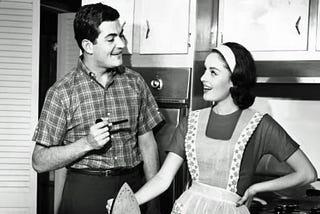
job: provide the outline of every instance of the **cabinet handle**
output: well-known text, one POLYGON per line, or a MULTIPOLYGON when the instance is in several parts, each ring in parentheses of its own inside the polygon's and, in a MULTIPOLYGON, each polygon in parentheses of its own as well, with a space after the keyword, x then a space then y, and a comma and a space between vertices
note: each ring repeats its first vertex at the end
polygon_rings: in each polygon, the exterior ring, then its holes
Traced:
POLYGON ((148 39, 150 31, 149 21, 147 19, 146 21, 147 29, 145 38, 148 39))
POLYGON ((301 19, 301 17, 300 15, 296 22, 295 27, 297 31, 297 32, 300 36, 299 24, 301 19))

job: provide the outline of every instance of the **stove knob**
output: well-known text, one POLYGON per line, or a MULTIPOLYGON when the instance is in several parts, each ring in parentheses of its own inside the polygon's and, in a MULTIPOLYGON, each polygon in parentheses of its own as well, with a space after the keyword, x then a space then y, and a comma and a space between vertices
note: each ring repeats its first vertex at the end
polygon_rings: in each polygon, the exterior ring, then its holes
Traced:
POLYGON ((163 88, 163 83, 162 79, 158 78, 159 79, 155 79, 151 80, 150 84, 153 89, 160 90, 163 88))
POLYGON ((286 206, 286 210, 289 212, 293 212, 299 208, 300 207, 296 204, 289 204, 286 206))
POLYGON ((284 213, 284 208, 282 206, 278 206, 274 208, 274 212, 272 213, 276 214, 280 214, 284 213))

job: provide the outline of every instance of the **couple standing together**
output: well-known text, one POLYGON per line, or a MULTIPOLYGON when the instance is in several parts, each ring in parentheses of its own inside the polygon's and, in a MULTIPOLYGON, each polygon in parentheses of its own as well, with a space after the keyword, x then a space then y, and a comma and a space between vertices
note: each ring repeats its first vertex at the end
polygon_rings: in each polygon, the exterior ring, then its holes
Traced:
MULTIPOLYGON (((106 213, 106 203, 110 203, 123 183, 127 182, 133 190, 139 204, 143 204, 158 196, 168 188, 182 163, 186 159, 193 183, 177 200, 172 209, 173 214, 249 213, 247 206, 255 194, 266 191, 273 191, 307 184, 317 179, 317 174, 312 164, 296 143, 277 122, 270 117, 249 108, 255 101, 251 91, 256 82, 255 63, 249 51, 238 43, 225 43, 214 49, 205 59, 205 70, 201 78, 203 85, 203 99, 212 102, 212 107, 191 112, 177 127, 167 150, 168 154, 160 170, 156 142, 152 131, 163 119, 148 87, 140 75, 122 65, 122 52, 127 44, 119 20, 119 14, 115 9, 100 3, 82 6, 75 16, 74 25, 75 38, 82 52, 76 67, 61 80, 57 82, 49 89, 33 139, 36 143, 33 154, 33 167, 38 173, 67 167, 67 174, 59 210, 59 214, 106 213), (265 154, 271 154, 281 161, 285 161, 294 171, 276 179, 253 184, 253 175, 260 158, 265 154)), ((159 213, 157 200, 153 200, 146 209, 148 213, 159 213)))

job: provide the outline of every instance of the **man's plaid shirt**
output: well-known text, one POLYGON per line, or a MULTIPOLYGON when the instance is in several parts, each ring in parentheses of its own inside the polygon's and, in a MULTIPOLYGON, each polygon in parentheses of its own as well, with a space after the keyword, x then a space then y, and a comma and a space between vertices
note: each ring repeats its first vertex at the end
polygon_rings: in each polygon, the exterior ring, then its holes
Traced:
POLYGON ((122 74, 116 73, 113 78, 113 81, 106 87, 102 87, 94 78, 89 75, 90 72, 80 59, 76 68, 65 76, 62 80, 57 82, 48 90, 45 101, 38 124, 33 137, 33 141, 47 147, 58 145, 64 145, 72 143, 85 136, 89 133, 89 129, 95 122, 98 118, 108 117, 110 122, 126 119, 130 121, 125 123, 113 126, 114 129, 123 128, 130 128, 130 131, 116 133, 112 135, 112 147, 106 152, 93 151, 89 153, 81 159, 73 163, 70 167, 75 168, 108 169, 122 167, 134 167, 142 161, 142 157, 139 150, 137 142, 137 136, 152 130, 158 124, 162 121, 162 117, 158 110, 158 107, 149 89, 140 74, 127 68, 122 74))

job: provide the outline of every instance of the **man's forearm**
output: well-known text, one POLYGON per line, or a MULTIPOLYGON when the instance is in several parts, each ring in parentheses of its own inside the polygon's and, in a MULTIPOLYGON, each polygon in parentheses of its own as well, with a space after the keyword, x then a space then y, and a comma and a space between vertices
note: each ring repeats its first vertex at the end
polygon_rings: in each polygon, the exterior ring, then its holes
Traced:
POLYGON ((144 164, 143 166, 146 179, 149 180, 158 172, 160 165, 159 160, 158 149, 157 144, 154 138, 152 131, 140 136, 139 137, 139 146, 143 159, 144 164))
POLYGON ((79 158, 86 154, 90 149, 85 142, 86 138, 82 138, 77 141, 73 143, 68 145, 62 146, 45 147, 40 145, 36 145, 33 153, 32 160, 33 168, 39 173, 53 170, 58 169, 64 167, 79 158))
MULTIPOLYGON (((144 165, 143 165, 145 176, 147 181, 149 180, 158 172, 160 164, 159 163, 159 158, 151 158, 148 160, 149 159, 145 160, 144 161, 144 165)), ((156 155, 157 157, 157 154, 156 155)))

